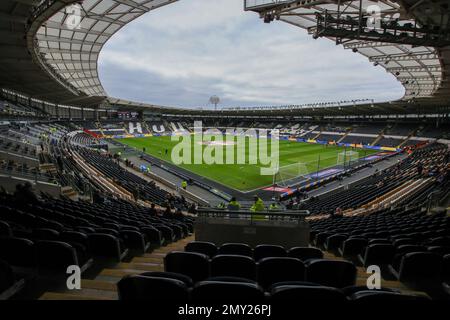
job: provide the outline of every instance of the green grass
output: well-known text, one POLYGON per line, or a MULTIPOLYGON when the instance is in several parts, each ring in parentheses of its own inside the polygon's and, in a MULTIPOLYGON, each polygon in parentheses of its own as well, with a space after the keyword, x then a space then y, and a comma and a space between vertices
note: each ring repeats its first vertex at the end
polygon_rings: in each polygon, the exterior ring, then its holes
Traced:
MULTIPOLYGON (((236 154, 240 151, 244 152, 247 160, 245 164, 184 164, 178 165, 181 167, 192 172, 215 181, 231 188, 243 191, 248 191, 271 185, 273 181, 273 176, 264 176, 260 174, 261 163, 256 164, 248 164, 249 146, 249 142, 251 138, 246 138, 245 150, 239 150, 237 145, 224 147, 224 160, 227 153, 234 149, 236 160, 236 154)), ((280 158, 280 166, 284 166, 297 163, 304 163, 302 175, 331 167, 336 166, 337 162, 338 154, 344 151, 342 147, 303 143, 281 140, 279 142, 280 158)), ((172 163, 171 155, 172 149, 179 143, 176 141, 171 141, 171 137, 167 136, 136 138, 130 138, 118 140, 122 143, 135 148, 140 151, 145 147, 147 153, 153 156, 172 163), (168 155, 165 154, 165 149, 168 149, 168 155)), ((376 153, 376 151, 368 150, 359 150, 359 156, 362 157, 376 153)), ((205 150, 206 146, 201 146, 197 145, 197 150, 205 150)), ((192 138, 192 161, 194 152, 194 142, 192 138)))

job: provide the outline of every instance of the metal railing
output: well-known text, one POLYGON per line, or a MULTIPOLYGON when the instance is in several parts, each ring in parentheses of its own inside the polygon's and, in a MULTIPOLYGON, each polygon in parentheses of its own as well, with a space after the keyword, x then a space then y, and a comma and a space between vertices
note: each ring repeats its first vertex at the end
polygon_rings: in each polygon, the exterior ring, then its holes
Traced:
POLYGON ((207 208, 198 208, 198 218, 201 219, 209 218, 228 219, 234 219, 245 220, 253 222, 258 221, 287 221, 295 223, 303 222, 310 214, 308 210, 277 211, 267 210, 256 212, 248 210, 234 210, 207 208))

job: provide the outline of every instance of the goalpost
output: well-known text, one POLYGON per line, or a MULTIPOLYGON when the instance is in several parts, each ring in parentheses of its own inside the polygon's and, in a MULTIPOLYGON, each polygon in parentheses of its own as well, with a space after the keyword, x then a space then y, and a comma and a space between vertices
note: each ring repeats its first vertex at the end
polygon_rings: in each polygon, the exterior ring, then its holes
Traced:
POLYGON ((295 163, 293 164, 278 167, 273 177, 273 183, 279 186, 283 187, 287 187, 293 184, 295 179, 297 179, 301 177, 305 177, 309 172, 305 163, 295 163))
POLYGON ((345 151, 338 154, 337 163, 338 166, 344 166, 342 167, 349 166, 359 161, 359 153, 356 151, 346 151, 348 150, 345 151))

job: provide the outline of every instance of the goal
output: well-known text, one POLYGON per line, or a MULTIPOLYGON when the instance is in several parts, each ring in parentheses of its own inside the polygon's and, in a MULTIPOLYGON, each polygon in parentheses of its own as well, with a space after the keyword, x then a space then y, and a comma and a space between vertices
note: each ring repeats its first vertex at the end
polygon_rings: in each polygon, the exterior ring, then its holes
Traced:
POLYGON ((287 187, 291 185, 296 182, 300 178, 304 178, 309 172, 305 163, 295 163, 290 165, 280 166, 277 171, 274 175, 273 182, 277 185, 283 187, 287 187))
POLYGON ((349 166, 355 163, 359 160, 359 153, 356 151, 345 151, 340 153, 339 152, 337 159, 337 165, 345 167, 345 166, 349 166))

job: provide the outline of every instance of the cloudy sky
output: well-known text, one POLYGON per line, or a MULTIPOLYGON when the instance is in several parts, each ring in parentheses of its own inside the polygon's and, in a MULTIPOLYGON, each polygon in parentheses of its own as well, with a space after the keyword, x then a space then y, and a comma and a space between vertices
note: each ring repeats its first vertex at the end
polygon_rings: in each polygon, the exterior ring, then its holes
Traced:
POLYGON ((374 99, 378 101, 397 99, 403 96, 403 87, 381 67, 375 67, 364 57, 324 39, 315 40, 304 30, 279 21, 265 25, 255 13, 243 11, 243 0, 182 0, 151 12, 126 26, 108 42, 101 53, 99 70, 102 83, 110 96, 136 101, 170 106, 207 107, 210 95, 217 95, 222 99, 222 106, 250 106, 296 104, 357 99, 374 99))

